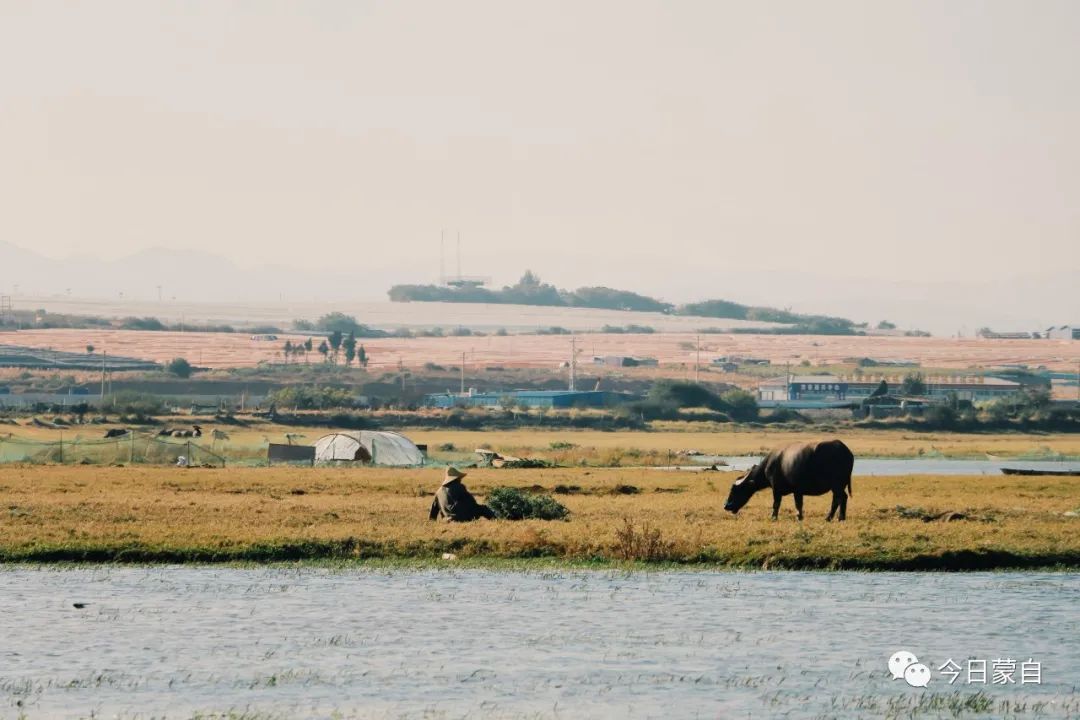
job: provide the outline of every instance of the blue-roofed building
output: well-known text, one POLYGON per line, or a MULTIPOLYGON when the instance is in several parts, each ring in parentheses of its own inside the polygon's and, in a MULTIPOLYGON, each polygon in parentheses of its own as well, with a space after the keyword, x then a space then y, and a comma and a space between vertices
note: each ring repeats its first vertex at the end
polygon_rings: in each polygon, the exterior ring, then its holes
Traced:
POLYGON ((519 390, 502 392, 470 392, 465 394, 443 393, 430 394, 425 397, 425 403, 430 406, 445 408, 454 407, 497 407, 511 405, 530 407, 566 408, 581 407, 603 407, 615 405, 634 399, 631 394, 606 391, 534 390, 519 390))

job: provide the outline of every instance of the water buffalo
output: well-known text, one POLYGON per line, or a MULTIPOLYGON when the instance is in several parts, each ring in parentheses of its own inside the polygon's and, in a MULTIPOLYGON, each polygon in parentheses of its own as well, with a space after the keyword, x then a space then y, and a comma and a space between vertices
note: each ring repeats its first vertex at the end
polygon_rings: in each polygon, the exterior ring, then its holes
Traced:
POLYGON ((772 519, 777 519, 782 496, 793 494, 799 521, 803 519, 803 497, 807 495, 816 496, 832 491, 832 506, 826 520, 831 521, 839 508, 839 521, 846 520, 847 497, 851 494, 851 476, 854 458, 849 448, 838 440, 794 444, 773 451, 733 484, 724 509, 736 514, 757 491, 771 487, 773 495, 772 519))
POLYGON ((158 434, 159 436, 183 438, 184 437, 201 437, 202 433, 201 425, 193 425, 191 430, 186 430, 166 428, 162 429, 158 434))
POLYGON ((128 434, 129 430, 126 428, 113 428, 108 430, 107 430, 104 436, 106 439, 111 438, 121 437, 128 434))

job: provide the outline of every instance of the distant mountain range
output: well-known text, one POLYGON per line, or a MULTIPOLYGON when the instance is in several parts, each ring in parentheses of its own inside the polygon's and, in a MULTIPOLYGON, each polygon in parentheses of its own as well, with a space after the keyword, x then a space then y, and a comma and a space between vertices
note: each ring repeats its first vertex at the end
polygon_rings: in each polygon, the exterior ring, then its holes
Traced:
MULTIPOLYGON (((689 299, 722 296, 755 300, 760 305, 796 306, 799 310, 868 321, 872 328, 880 319, 892 320, 902 328, 921 328, 946 336, 959 332, 969 337, 984 325, 999 331, 1042 330, 1051 325, 1080 323, 1080 293, 1076 293, 1076 270, 1064 267, 1052 272, 1018 264, 1015 277, 1005 280, 958 272, 955 280, 930 282, 914 271, 884 281, 870 277, 830 277, 825 269, 809 269, 804 273, 777 272, 764 267, 723 274, 689 273, 678 277, 679 294, 689 299)), ((328 303, 332 306, 385 301, 387 291, 396 284, 415 280, 419 268, 412 264, 372 266, 344 263, 332 270, 319 271, 270 265, 247 269, 215 254, 179 248, 147 249, 113 261, 81 256, 55 260, 0 240, 0 294, 42 297, 135 301, 156 301, 160 284, 162 299, 190 303, 328 303)), ((669 280, 652 278, 654 287, 634 288, 661 296, 673 292, 669 280)))
POLYGON ((120 298, 156 300, 160 291, 162 298, 186 301, 234 302, 278 301, 284 298, 298 300, 326 300, 356 298, 358 294, 374 300, 385 290, 359 282, 357 276, 339 271, 321 272, 267 265, 255 268, 242 268, 227 259, 208 253, 184 249, 152 248, 115 260, 76 256, 60 260, 48 258, 7 242, 0 241, 0 293, 39 297, 58 295, 115 299, 120 298))

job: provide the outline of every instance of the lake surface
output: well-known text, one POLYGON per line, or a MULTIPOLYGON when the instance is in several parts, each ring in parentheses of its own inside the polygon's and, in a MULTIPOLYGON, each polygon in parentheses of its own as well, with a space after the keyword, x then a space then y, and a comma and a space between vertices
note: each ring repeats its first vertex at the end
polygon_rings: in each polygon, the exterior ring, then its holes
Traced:
POLYGON ((953 717, 955 707, 969 707, 957 717, 1013 717, 1004 708, 1025 707, 1017 717, 1075 717, 1080 715, 1080 573, 992 573, 944 574, 753 572, 497 572, 457 569, 423 571, 260 567, 102 567, 68 569, 19 567, 0 569, 0 717, 187 717, 232 712, 239 717, 756 717, 953 717), (1013 684, 967 684, 965 674, 952 687, 936 669, 947 661, 1000 659, 1017 661, 1013 684), (932 671, 930 686, 921 689, 890 677, 886 661, 896 650, 910 650, 932 671), (1041 684, 1021 683, 1020 662, 1039 662, 1041 684))
MULTIPOLYGON (((872 476, 897 476, 919 474, 962 475, 1002 475, 1001 467, 1080 472, 1080 461, 1010 460, 920 458, 856 458, 853 470, 853 475, 872 476)), ((723 462, 728 465, 720 469, 735 471, 745 471, 763 458, 753 456, 700 456, 694 460, 706 465, 716 462, 723 462)))

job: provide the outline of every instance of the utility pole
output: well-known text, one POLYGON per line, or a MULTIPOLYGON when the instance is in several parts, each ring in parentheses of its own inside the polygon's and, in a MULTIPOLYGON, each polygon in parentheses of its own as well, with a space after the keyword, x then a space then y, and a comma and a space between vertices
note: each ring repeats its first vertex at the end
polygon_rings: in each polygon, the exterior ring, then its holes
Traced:
POLYGON ((575 391, 576 375, 576 357, 577 353, 576 346, 576 337, 572 337, 571 342, 571 356, 569 370, 569 391, 575 391))
POLYGON ((99 404, 101 412, 104 412, 104 403, 106 380, 106 361, 107 351, 103 350, 102 355, 101 382, 101 386, 99 404))
POLYGON ((460 395, 463 396, 465 395, 465 374, 466 352, 462 351, 462 356, 460 370, 460 395))
POLYGON ((697 335, 695 341, 695 347, 696 353, 695 360, 694 379, 695 383, 699 383, 700 349, 701 351, 700 340, 700 335, 697 335))

